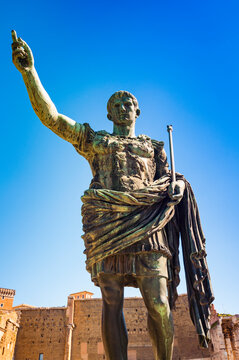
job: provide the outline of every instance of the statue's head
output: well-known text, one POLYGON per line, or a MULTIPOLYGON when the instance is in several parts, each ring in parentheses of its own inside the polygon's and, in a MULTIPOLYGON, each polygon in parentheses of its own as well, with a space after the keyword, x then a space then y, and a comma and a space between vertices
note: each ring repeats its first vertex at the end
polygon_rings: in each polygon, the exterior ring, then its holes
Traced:
POLYGON ((130 124, 135 122, 136 118, 140 115, 140 110, 138 106, 138 102, 136 98, 129 92, 120 90, 116 92, 112 95, 108 101, 107 106, 108 115, 107 116, 109 120, 113 121, 114 124, 123 125, 130 125, 130 124))

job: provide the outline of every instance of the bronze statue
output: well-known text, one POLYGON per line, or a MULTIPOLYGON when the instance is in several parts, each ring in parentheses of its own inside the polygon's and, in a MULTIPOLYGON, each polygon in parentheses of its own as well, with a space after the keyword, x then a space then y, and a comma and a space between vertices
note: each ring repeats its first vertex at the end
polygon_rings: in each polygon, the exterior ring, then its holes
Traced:
POLYGON ((87 123, 80 124, 59 113, 41 84, 34 66, 33 55, 28 45, 12 31, 13 62, 22 75, 34 110, 42 123, 58 135, 72 144, 78 153, 87 159, 91 167, 93 178, 89 188, 82 197, 82 211, 85 248, 87 270, 91 273, 92 281, 101 289, 103 301, 102 324, 102 335, 107 358, 111 360, 127 360, 127 331, 125 325, 123 311, 123 302, 124 286, 139 287, 148 311, 148 330, 152 340, 155 359, 166 360, 172 359, 174 330, 171 310, 177 298, 176 288, 179 282, 179 263, 178 256, 179 234, 181 234, 187 283, 190 313, 198 334, 200 345, 206 347, 209 340, 209 306, 213 298, 206 260, 205 243, 196 202, 191 187, 181 174, 176 174, 176 180, 172 181, 168 165, 163 142, 153 140, 144 135, 135 136, 135 122, 140 113, 136 98, 127 91, 119 91, 112 95, 107 104, 108 117, 113 123, 113 134, 103 131, 95 132, 87 123))

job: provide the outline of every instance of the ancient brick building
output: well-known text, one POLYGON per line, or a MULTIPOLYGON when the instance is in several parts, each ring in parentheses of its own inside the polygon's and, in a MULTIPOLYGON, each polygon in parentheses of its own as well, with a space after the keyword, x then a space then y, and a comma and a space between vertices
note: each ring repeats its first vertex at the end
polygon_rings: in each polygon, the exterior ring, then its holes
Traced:
POLYGON ((16 340, 17 332, 19 326, 18 323, 19 322, 18 315, 15 311, 12 311, 12 307, 14 299, 15 294, 15 290, 10 289, 0 288, 0 360, 12 360, 14 353, 15 344, 16 340))
POLYGON ((66 328, 66 308, 57 307, 55 308, 25 308, 16 312, 20 312, 20 327, 18 332, 14 359, 23 360, 39 360, 41 354, 43 354, 43 359, 54 360, 63 360, 65 352, 66 328))
POLYGON ((3 360, 12 360, 13 358, 16 340, 18 328, 19 328, 19 322, 18 313, 12 310, 0 310, 0 359, 3 360))
MULTIPOLYGON (((101 360, 105 359, 104 349, 101 337, 100 327, 101 317, 101 309, 102 303, 101 299, 95 299, 91 298, 91 293, 83 292, 71 294, 68 299, 68 303, 66 308, 23 308, 19 310, 20 314, 20 326, 17 339, 15 353, 15 360, 37 360, 41 359, 56 360, 101 360)), ((178 299, 174 313, 175 333, 174 360, 191 359, 211 359, 220 360, 227 359, 227 357, 222 324, 223 318, 218 316, 214 309, 212 315, 212 342, 209 349, 200 349, 198 345, 197 336, 189 316, 187 296, 182 294, 178 299)), ((129 338, 129 360, 152 360, 153 356, 151 344, 148 334, 147 323, 147 314, 142 298, 126 298, 124 304, 124 310, 129 338)))
MULTIPOLYGON (((69 295, 67 307, 38 308, 25 305, 18 306, 10 310, 2 310, 0 314, 0 360, 12 360, 13 353, 15 348, 14 360, 101 360, 105 359, 104 349, 101 337, 100 329, 102 300, 91 298, 92 293, 86 292, 80 292, 69 295)), ((174 360, 198 359, 231 360, 239 360, 239 316, 219 315, 212 306, 211 325, 212 323, 211 336, 212 340, 209 349, 200 349, 198 345, 197 336, 189 316, 187 296, 182 294, 177 301, 174 316, 175 331, 174 360)), ((124 310, 129 338, 128 360, 153 360, 153 355, 147 327, 147 313, 142 298, 126 298, 124 304, 124 310)))
POLYGON ((12 308, 13 303, 15 294, 15 290, 3 288, 0 288, 0 310, 11 310, 12 308))
POLYGON ((72 297, 73 297, 74 300, 78 300, 91 299, 93 295, 93 293, 86 291, 82 291, 80 292, 75 293, 69 295, 72 297))
POLYGON ((239 315, 232 316, 230 315, 221 315, 220 318, 221 318, 223 334, 224 334, 225 343, 225 347, 228 355, 228 359, 231 360, 239 359, 239 315))

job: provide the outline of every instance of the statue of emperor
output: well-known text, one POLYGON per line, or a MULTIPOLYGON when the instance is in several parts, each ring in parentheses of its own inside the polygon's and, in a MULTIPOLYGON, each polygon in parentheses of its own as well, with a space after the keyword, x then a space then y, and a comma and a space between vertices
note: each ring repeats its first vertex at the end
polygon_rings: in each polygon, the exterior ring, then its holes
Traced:
POLYGON ((196 202, 190 185, 181 174, 177 174, 176 181, 172 181, 163 142, 154 140, 145 135, 135 136, 135 124, 140 111, 136 98, 127 91, 118 91, 111 96, 107 105, 108 119, 113 122, 113 134, 103 131, 94 131, 88 123, 81 124, 59 113, 43 87, 36 72, 33 55, 28 45, 12 31, 13 62, 23 77, 33 109, 43 124, 59 136, 73 145, 76 151, 89 161, 93 176, 91 184, 82 197, 82 212, 86 261, 86 268, 90 272, 92 281, 100 287, 103 301, 102 314, 102 335, 105 352, 108 360, 127 360, 127 350, 128 340, 123 311, 124 286, 131 286, 139 288, 148 311, 148 330, 152 341, 155 360, 172 360, 174 332, 171 310, 177 298, 177 286, 179 282, 179 262, 178 257, 179 235, 181 235, 191 318, 196 328, 201 346, 207 347, 209 339, 209 323, 210 307, 213 297, 206 260, 205 241, 201 226, 196 202))

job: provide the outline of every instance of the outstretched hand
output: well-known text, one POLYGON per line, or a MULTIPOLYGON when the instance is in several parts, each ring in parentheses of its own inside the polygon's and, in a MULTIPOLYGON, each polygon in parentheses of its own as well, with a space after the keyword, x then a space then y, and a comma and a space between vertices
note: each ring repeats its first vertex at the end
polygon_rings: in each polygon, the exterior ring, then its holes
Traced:
POLYGON ((180 180, 179 180, 171 182, 168 188, 168 194, 172 201, 170 201, 167 205, 169 206, 176 205, 180 202, 182 198, 184 193, 185 185, 184 181, 180 180))
POLYGON ((19 37, 17 39, 17 35, 15 30, 11 30, 12 36, 12 41, 13 39, 12 48, 12 59, 14 64, 18 70, 22 73, 23 73, 33 68, 34 64, 34 60, 33 55, 29 46, 19 37))

